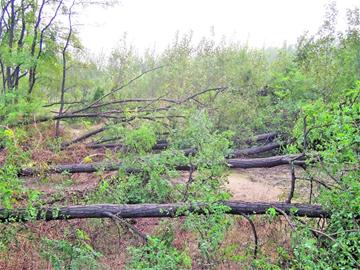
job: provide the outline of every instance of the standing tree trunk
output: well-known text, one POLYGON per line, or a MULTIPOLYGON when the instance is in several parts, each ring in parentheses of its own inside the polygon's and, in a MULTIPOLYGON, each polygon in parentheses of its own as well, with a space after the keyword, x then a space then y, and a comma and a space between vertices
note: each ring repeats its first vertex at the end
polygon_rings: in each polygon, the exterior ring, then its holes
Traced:
MULTIPOLYGON (((15 0, 11 0, 10 5, 10 15, 8 25, 8 47, 10 55, 12 53, 14 37, 15 25, 15 15, 16 17, 15 8, 15 0)), ((11 76, 12 69, 11 65, 10 65, 6 67, 6 84, 8 89, 12 89, 13 87, 11 76)))
MULTIPOLYGON (((31 56, 34 57, 37 43, 38 37, 38 33, 40 24, 42 17, 42 12, 46 2, 44 1, 46 0, 42 0, 39 10, 39 11, 34 27, 34 35, 31 47, 31 56)), ((33 90, 35 84, 36 78, 36 65, 32 67, 31 67, 29 71, 29 88, 28 93, 31 94, 33 90)))
MULTIPOLYGON (((6 28, 7 26, 7 24, 3 22, 5 22, 5 14, 8 13, 7 9, 10 4, 13 1, 6 1, 5 3, 1 2, 2 5, 1 6, 2 9, 0 19, 0 40, 4 39, 3 38, 3 25, 4 23, 6 28)), ((6 93, 6 82, 7 84, 6 77, 6 68, 1 58, 0 59, 0 65, 2 80, 2 85, 3 91, 2 91, 5 96, 6 93)))
MULTIPOLYGON (((17 43, 18 46, 17 49, 19 52, 21 51, 23 47, 25 34, 26 30, 26 24, 25 11, 27 7, 25 5, 25 0, 22 0, 21 3, 21 27, 20 36, 17 43)), ((20 73, 21 69, 20 71, 21 64, 17 64, 13 73, 13 84, 15 89, 17 89, 19 85, 19 81, 21 77, 20 73)))
MULTIPOLYGON (((75 3, 75 0, 74 0, 69 10, 68 18, 69 24, 69 32, 66 39, 65 45, 62 51, 63 70, 62 75, 61 91, 60 102, 60 107, 58 116, 60 117, 63 113, 64 105, 64 97, 66 89, 65 87, 66 79, 67 63, 66 54, 70 41, 72 34, 73 29, 72 28, 72 22, 71 18, 72 14, 72 9, 75 3)), ((59 118, 56 122, 55 133, 55 137, 59 137, 59 136, 60 130, 59 132, 60 124, 60 120, 59 118)))

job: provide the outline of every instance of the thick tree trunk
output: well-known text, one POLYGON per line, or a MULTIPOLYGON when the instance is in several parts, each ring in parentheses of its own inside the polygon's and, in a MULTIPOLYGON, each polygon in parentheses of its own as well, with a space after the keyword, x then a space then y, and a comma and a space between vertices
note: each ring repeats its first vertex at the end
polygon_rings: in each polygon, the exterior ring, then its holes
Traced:
MULTIPOLYGON (((254 155, 270 151, 276 149, 280 148, 281 144, 274 142, 275 143, 271 143, 264 145, 255 147, 240 149, 236 149, 231 152, 228 157, 231 158, 236 158, 245 156, 254 155)), ((87 146, 88 148, 95 149, 107 148, 118 149, 124 149, 124 145, 120 143, 114 143, 110 144, 91 144, 87 146)), ((158 143, 154 145, 152 149, 155 150, 162 150, 167 148, 169 143, 165 142, 158 142, 158 143)), ((194 149, 189 148, 187 149, 183 149, 185 153, 185 154, 194 153, 197 151, 194 149)))
POLYGON ((277 149, 281 147, 281 144, 274 142, 275 143, 270 143, 265 145, 254 147, 242 149, 237 149, 233 150, 233 152, 229 154, 229 158, 234 158, 251 155, 254 155, 270 151, 277 149))
MULTIPOLYGON (((124 144, 120 143, 109 143, 107 144, 91 144, 87 145, 87 148, 93 149, 110 148, 117 149, 121 149, 125 147, 124 144)), ((162 150, 168 148, 169 144, 166 142, 160 141, 162 142, 157 142, 153 147, 152 149, 155 150, 162 150)))
POLYGON ((91 173, 102 170, 105 171, 114 171, 119 169, 122 165, 121 163, 109 164, 96 163, 93 163, 89 164, 74 164, 58 165, 43 169, 35 168, 25 168, 20 171, 20 175, 23 176, 31 176, 36 175, 42 173, 65 173, 63 172, 72 173, 91 173))
MULTIPOLYGON (((121 163, 110 164, 100 163, 92 163, 90 164, 76 164, 60 165, 52 166, 44 170, 36 168, 25 168, 21 170, 19 174, 22 176, 30 176, 35 175, 41 173, 61 173, 65 172, 70 173, 92 173, 100 170, 109 171, 114 171, 120 169, 122 165, 121 163)), ((231 159, 227 160, 227 165, 231 168, 241 168, 245 169, 250 168, 264 168, 277 166, 281 165, 290 164, 293 159, 300 155, 286 155, 284 156, 277 156, 265 158, 241 159, 231 159)), ((185 165, 180 165, 175 168, 178 170, 189 170, 191 166, 185 165)), ((293 164, 302 166, 306 162, 302 160, 296 160, 293 164)), ((139 169, 133 169, 129 168, 126 169, 127 173, 139 172, 139 169)))
MULTIPOLYGON (((94 218, 108 218, 109 214, 116 215, 121 218, 139 218, 162 217, 175 217, 185 215, 185 211, 181 211, 183 208, 195 213, 204 214, 204 208, 210 206, 206 203, 195 203, 193 204, 177 203, 171 204, 143 204, 123 205, 109 204, 87 205, 79 205, 63 207, 51 207, 38 209, 37 215, 31 220, 56 220, 71 219, 94 218)), ((218 204, 229 207, 228 214, 239 215, 265 214, 269 208, 273 208, 281 210, 287 214, 293 214, 300 217, 319 218, 326 218, 330 217, 330 213, 317 205, 300 204, 272 203, 258 202, 254 203, 235 201, 225 201, 218 204)), ((0 222, 11 222, 28 221, 29 218, 27 209, 0 209, 0 222)))
POLYGON ((305 161, 303 160, 296 159, 300 155, 285 155, 281 156, 276 156, 264 158, 239 159, 231 159, 227 160, 229 168, 241 168, 245 169, 250 168, 265 168, 272 167, 289 164, 290 164, 295 158, 294 165, 303 166, 305 165, 305 161))

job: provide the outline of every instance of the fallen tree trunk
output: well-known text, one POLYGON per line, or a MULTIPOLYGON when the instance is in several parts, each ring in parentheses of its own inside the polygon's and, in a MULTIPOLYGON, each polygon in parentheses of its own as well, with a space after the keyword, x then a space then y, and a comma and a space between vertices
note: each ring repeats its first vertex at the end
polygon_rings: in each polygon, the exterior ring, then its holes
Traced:
POLYGON ((252 155, 254 155, 270 151, 277 149, 281 147, 281 144, 276 142, 272 143, 270 143, 265 145, 254 147, 242 149, 236 149, 231 152, 228 157, 231 158, 235 158, 243 156, 252 155))
POLYGON ((41 168, 25 168, 21 169, 20 174, 22 176, 30 176, 37 175, 43 173, 64 173, 64 172, 72 174, 75 173, 91 173, 102 170, 105 171, 113 171, 117 170, 121 167, 121 163, 108 164, 98 163, 92 163, 90 164, 73 164, 59 165, 51 166, 47 168, 39 169, 41 168))
MULTIPOLYGON (((118 216, 120 218, 137 218, 172 217, 184 216, 189 211, 194 213, 203 214, 205 213, 204 209, 208 208, 209 204, 200 202, 191 204, 182 203, 162 204, 140 204, 124 205, 108 204, 86 205, 80 205, 61 207, 46 207, 37 209, 37 215, 30 220, 44 220, 48 221, 53 220, 73 219, 94 218, 108 218, 110 214, 118 216)), ((278 209, 289 215, 293 214, 300 217, 319 218, 326 218, 330 217, 330 213, 318 205, 300 204, 274 203, 256 202, 257 203, 234 201, 223 201, 218 204, 226 206, 230 209, 226 213, 234 215, 251 215, 255 214, 259 215, 266 214, 269 208, 273 208, 278 209)), ((0 222, 16 222, 29 220, 28 210, 24 209, 0 209, 0 222)))
POLYGON ((305 165, 305 160, 300 160, 296 158, 300 156, 301 155, 285 155, 281 156, 277 156, 262 158, 240 159, 228 159, 227 162, 229 167, 232 168, 241 168, 245 169, 250 168, 266 168, 278 166, 282 165, 291 164, 292 161, 294 165, 303 166, 305 165))
MULTIPOLYGON (((124 144, 120 143, 110 143, 106 144, 90 144, 86 146, 87 148, 94 149, 109 148, 120 149, 125 148, 124 144)), ((151 148, 154 150, 162 150, 168 148, 169 144, 166 142, 158 142, 151 148)))
MULTIPOLYGON (((42 169, 36 168, 24 168, 20 170, 20 176, 29 176, 36 175, 42 173, 61 173, 65 172, 70 173, 91 173, 102 170, 105 171, 114 171, 118 170, 122 167, 122 163, 107 164, 105 163, 91 163, 89 164, 79 164, 57 165, 42 169)), ((241 168, 245 169, 250 168, 265 168, 288 164, 290 164, 298 155, 285 155, 283 156, 277 156, 265 158, 239 159, 231 159, 227 160, 227 165, 231 168, 241 168)), ((175 167, 178 170, 190 170, 190 165, 180 165, 175 167)), ((140 169, 127 168, 126 171, 128 173, 133 173, 141 171, 140 169)), ((294 165, 297 165, 301 166, 305 165, 305 161, 301 160, 294 161, 294 165)))
MULTIPOLYGON (((274 142, 275 143, 270 143, 265 145, 254 147, 242 149, 236 149, 231 152, 228 156, 228 158, 236 158, 249 155, 254 155, 270 151, 281 147, 281 144, 274 142)), ((118 149, 124 149, 125 147, 123 144, 119 143, 114 143, 112 144, 92 144, 87 146, 88 148, 95 149, 107 148, 118 149)), ((155 150, 163 150, 169 147, 167 142, 161 142, 156 144, 155 144, 152 149, 155 150)), ((183 149, 186 155, 187 154, 191 153, 195 153, 197 151, 194 149, 189 148, 187 149, 183 149)))

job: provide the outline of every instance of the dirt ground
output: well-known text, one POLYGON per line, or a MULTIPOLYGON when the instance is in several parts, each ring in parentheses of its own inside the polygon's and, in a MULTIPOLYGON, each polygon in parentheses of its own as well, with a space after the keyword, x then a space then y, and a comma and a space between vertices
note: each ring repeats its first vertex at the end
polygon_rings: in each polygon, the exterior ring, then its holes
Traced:
POLYGON ((251 202, 261 201, 268 202, 280 201, 282 195, 286 192, 287 188, 286 184, 290 183, 290 171, 288 166, 280 166, 280 167, 261 169, 235 169, 231 171, 228 177, 228 183, 226 187, 232 195, 232 199, 251 202))

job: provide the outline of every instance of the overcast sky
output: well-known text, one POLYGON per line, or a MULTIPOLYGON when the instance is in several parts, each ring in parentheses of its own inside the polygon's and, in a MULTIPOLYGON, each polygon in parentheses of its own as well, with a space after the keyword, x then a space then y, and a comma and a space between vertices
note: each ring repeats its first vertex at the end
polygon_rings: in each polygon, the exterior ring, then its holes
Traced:
MULTIPOLYGON (((176 31, 187 33, 192 30, 196 41, 204 36, 210 37, 212 27, 215 33, 215 39, 219 40, 224 36, 229 40, 245 43, 255 47, 281 46, 286 40, 288 44, 293 44, 302 33, 307 30, 313 33, 317 31, 323 20, 326 6, 330 1, 326 0, 123 0, 117 5, 106 10, 99 7, 91 7, 81 11, 78 20, 83 25, 79 29, 81 39, 85 47, 92 53, 109 52, 127 32, 127 40, 141 52, 150 47, 160 51, 164 49, 174 38, 176 31)), ((337 0, 337 6, 340 12, 338 22, 343 28, 345 24, 345 9, 360 6, 360 0, 337 0)))

